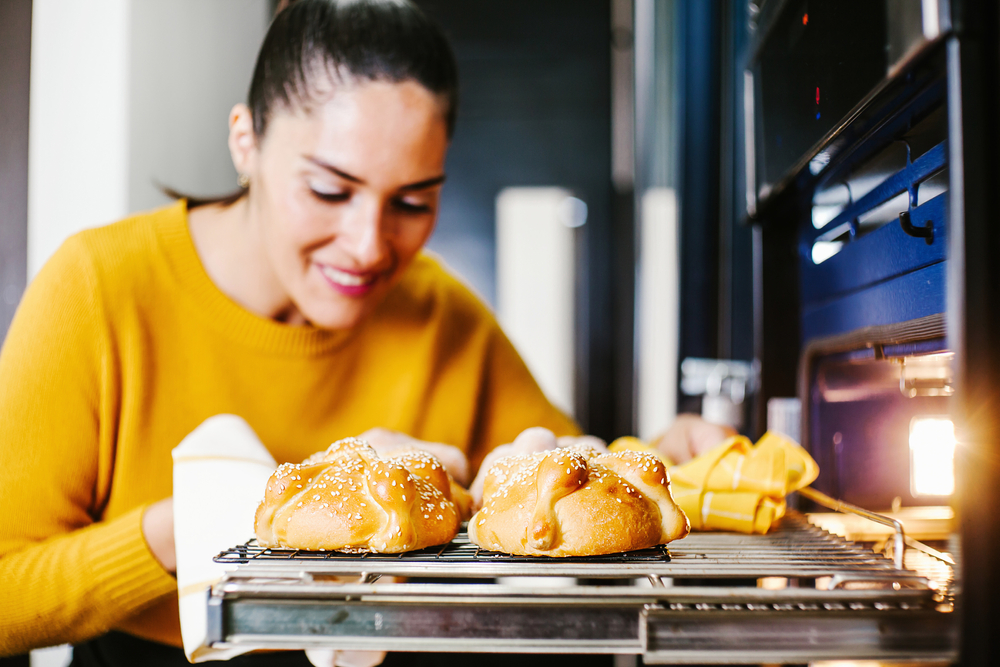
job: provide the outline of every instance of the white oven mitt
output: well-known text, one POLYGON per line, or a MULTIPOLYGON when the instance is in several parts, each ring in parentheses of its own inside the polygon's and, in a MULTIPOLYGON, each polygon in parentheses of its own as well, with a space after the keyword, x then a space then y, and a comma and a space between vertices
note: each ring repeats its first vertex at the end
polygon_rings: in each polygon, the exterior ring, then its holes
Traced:
MULTIPOLYGON (((250 426, 242 418, 232 415, 217 415, 206 420, 186 437, 172 452, 174 465, 173 473, 174 523, 180 622, 185 653, 189 661, 226 660, 249 650, 245 648, 215 649, 207 646, 207 590, 235 565, 216 564, 212 559, 220 552, 244 542, 254 534, 253 518, 269 478, 277 464, 250 426)), ((385 652, 310 650, 306 656, 318 667, 374 667, 384 660, 385 652)))

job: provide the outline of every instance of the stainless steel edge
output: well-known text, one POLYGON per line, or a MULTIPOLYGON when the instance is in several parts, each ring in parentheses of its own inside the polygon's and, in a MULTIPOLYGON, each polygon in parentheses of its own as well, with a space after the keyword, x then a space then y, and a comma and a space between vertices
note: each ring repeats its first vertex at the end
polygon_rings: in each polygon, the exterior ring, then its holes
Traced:
MULTIPOLYGON (((605 605, 613 603, 636 605, 663 603, 721 603, 814 604, 860 602, 869 604, 885 601, 916 604, 930 600, 933 592, 925 587, 893 588, 890 583, 885 589, 847 590, 843 589, 825 590, 810 588, 789 588, 774 590, 744 586, 714 587, 689 587, 576 586, 552 588, 521 588, 495 584, 345 584, 314 582, 307 587, 293 584, 263 581, 243 582, 225 579, 213 586, 212 595, 217 598, 233 598, 288 599, 290 595, 302 600, 392 601, 401 603, 456 604, 565 604, 568 599, 575 605, 605 605)), ((909 583, 918 585, 927 580, 909 583)))
POLYGON ((740 613, 718 614, 648 609, 642 613, 640 635, 643 639, 643 662, 650 664, 728 664, 767 663, 771 664, 810 663, 818 660, 951 661, 955 659, 956 631, 953 615, 934 611, 873 613, 835 612, 822 611, 811 613, 740 613))
POLYGON ((264 635, 243 635, 229 641, 216 643, 213 647, 219 649, 252 647, 256 650, 273 650, 326 649, 372 651, 402 651, 480 653, 548 653, 571 654, 641 654, 640 645, 635 641, 594 644, 574 642, 556 643, 550 640, 544 640, 462 639, 439 640, 435 639, 411 638, 391 642, 391 646, 383 639, 352 638, 333 642, 326 638, 313 635, 290 636, 279 639, 264 635))
POLYGON ((754 99, 755 91, 755 79, 751 69, 745 69, 743 80, 744 141, 745 153, 745 191, 747 215, 752 218, 756 216, 757 209, 756 160, 756 136, 754 99))

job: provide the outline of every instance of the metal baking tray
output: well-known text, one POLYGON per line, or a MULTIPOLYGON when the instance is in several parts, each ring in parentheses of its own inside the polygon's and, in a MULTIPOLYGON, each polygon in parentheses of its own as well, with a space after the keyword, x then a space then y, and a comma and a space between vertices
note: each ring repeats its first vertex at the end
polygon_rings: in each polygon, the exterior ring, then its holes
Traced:
POLYGON ((924 575, 900 568, 864 545, 845 540, 809 524, 803 515, 791 512, 767 535, 696 533, 663 548, 599 557, 562 559, 517 557, 480 550, 463 535, 441 547, 394 555, 264 549, 251 542, 220 553, 216 561, 234 564, 234 570, 210 589, 208 600, 209 637, 213 645, 264 648, 330 648, 366 650, 639 654, 648 663, 800 663, 818 659, 951 660, 955 655, 954 617, 945 595, 924 575), (501 583, 481 583, 493 577, 553 577, 577 578, 566 586, 547 588, 540 579, 500 579, 501 583), (384 583, 382 576, 433 578, 431 582, 384 583), (359 583, 343 583, 344 576, 357 577, 359 583))

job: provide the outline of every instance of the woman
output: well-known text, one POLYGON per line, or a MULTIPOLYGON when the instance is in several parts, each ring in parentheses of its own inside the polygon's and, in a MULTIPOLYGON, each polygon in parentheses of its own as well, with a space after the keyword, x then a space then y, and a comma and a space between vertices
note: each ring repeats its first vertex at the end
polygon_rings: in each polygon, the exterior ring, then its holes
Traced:
MULTIPOLYGON (((261 47, 247 102, 231 111, 229 145, 242 190, 222 201, 187 201, 74 236, 49 261, 26 292, 0 356, 0 587, 8 603, 0 607, 0 656, 40 646, 97 639, 78 648, 76 661, 110 652, 127 656, 180 646, 172 534, 171 448, 209 416, 228 412, 246 418, 278 461, 298 461, 342 437, 381 427, 461 449, 474 469, 488 451, 528 427, 543 425, 559 435, 578 434, 578 427, 548 402, 484 305, 421 249, 433 230, 456 109, 457 79, 454 57, 440 30, 407 2, 301 0, 278 13, 261 47)), ((689 456, 691 424, 683 423, 671 434, 675 457, 689 456)))

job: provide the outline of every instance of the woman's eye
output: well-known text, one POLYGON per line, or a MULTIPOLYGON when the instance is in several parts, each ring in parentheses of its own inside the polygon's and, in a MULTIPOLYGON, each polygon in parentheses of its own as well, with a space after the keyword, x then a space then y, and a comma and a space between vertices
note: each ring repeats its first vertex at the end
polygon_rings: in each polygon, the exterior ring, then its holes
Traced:
POLYGON ((324 190, 316 187, 309 187, 314 196, 325 202, 344 202, 349 198, 350 194, 349 192, 324 190))
POLYGON ((431 206, 425 203, 419 202, 408 201, 404 199, 397 199, 393 201, 395 206, 400 212, 418 214, 431 212, 431 206))

